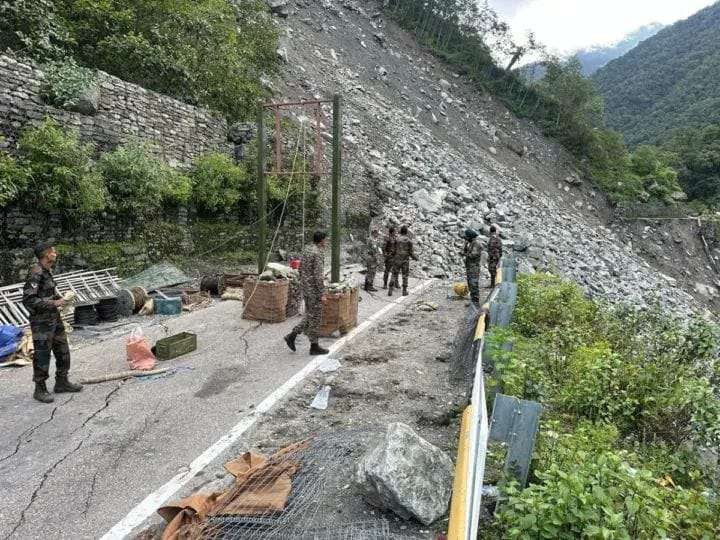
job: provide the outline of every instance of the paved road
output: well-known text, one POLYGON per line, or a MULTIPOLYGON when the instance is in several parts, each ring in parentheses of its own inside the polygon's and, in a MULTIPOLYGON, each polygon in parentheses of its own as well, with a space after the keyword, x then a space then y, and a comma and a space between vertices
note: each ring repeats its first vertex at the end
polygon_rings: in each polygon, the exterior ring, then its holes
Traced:
MULTIPOLYGON (((290 353, 281 338, 298 319, 272 325, 242 320, 239 302, 222 302, 207 309, 163 321, 170 333, 188 330, 198 334, 198 351, 161 365, 179 368, 172 376, 148 380, 136 379, 122 383, 110 382, 88 386, 81 394, 60 396, 52 406, 32 401, 31 367, 0 370, 0 412, 3 421, 0 436, 0 539, 13 538, 99 538, 149 494, 181 471, 247 415, 252 415, 254 406, 304 367, 309 360, 307 339, 298 338, 299 353, 290 353)), ((124 338, 119 337, 73 350, 73 377, 82 378, 126 369, 124 338)), ((389 298, 379 293, 372 296, 363 293, 359 314, 362 321, 387 306, 389 298)), ((165 330, 157 325, 145 329, 151 342, 165 335, 165 330)))

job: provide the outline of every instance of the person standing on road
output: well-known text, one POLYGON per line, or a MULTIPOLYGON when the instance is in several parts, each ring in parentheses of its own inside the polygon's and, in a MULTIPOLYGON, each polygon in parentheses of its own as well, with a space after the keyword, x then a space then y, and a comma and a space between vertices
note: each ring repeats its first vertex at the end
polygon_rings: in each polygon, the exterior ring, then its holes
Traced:
POLYGON ((480 299, 479 286, 480 266, 482 251, 478 237, 478 233, 471 229, 466 229, 464 234, 465 242, 463 253, 466 271, 466 276, 468 287, 470 292, 471 300, 474 304, 479 305, 480 299))
POLYGON ((389 288, 388 296, 392 296, 393 292, 393 287, 398 286, 398 277, 402 271, 403 283, 403 287, 402 292, 403 296, 408 296, 408 290, 409 264, 410 259, 416 261, 418 260, 414 253, 413 244, 408 235, 408 228, 404 225, 400 230, 400 235, 396 241, 395 253, 393 259, 392 279, 389 288))
POLYGON ((502 240, 500 239, 499 232, 496 226, 492 225, 490 228, 490 233, 491 235, 488 244, 488 268, 490 275, 491 282, 490 287, 491 289, 495 287, 497 272, 497 268, 503 253, 502 240))
POLYGON ((324 291, 324 253, 327 243, 327 234, 323 231, 315 231, 313 238, 313 243, 306 249, 301 258, 300 275, 300 281, 305 303, 305 314, 303 320, 284 339, 290 349, 296 351, 295 341, 298 335, 305 333, 311 342, 310 355, 323 355, 328 354, 328 350, 319 346, 319 334, 322 317, 322 299, 324 291))
POLYGON ((46 384, 49 374, 51 353, 55 355, 56 367, 56 379, 54 393, 73 393, 82 391, 82 385, 72 383, 68 378, 71 362, 69 345, 64 323, 59 310, 66 304, 57 290, 51 270, 57 259, 56 251, 51 242, 45 242, 37 245, 33 251, 39 263, 30 268, 23 290, 22 302, 28 311, 34 347, 33 366, 33 381, 35 382, 34 399, 44 403, 51 403, 55 400, 48 390, 46 384))
POLYGON ((378 264, 378 257, 382 252, 379 245, 379 234, 377 229, 373 229, 367 244, 365 256, 366 269, 366 273, 364 290, 370 292, 376 292, 377 290, 374 286, 374 282, 378 264))
MULTIPOLYGON (((388 279, 391 274, 393 265, 393 259, 395 254, 397 239, 395 227, 390 226, 388 232, 388 234, 385 239, 383 247, 384 264, 385 266, 383 281, 383 289, 387 289, 388 279)), ((397 281, 393 286, 398 287, 397 281)))

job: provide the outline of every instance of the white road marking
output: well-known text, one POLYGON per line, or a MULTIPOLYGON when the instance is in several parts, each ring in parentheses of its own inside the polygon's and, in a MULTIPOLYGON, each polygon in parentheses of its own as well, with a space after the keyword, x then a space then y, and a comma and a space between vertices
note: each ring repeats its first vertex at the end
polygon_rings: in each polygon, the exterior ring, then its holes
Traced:
MULTIPOLYGON (((165 484, 150 494, 104 535, 100 540, 119 540, 124 538, 154 513, 164 503, 232 445, 251 427, 257 422, 261 414, 268 412, 281 399, 299 383, 318 368, 318 367, 328 356, 319 356, 310 361, 306 366, 264 399, 251 415, 245 417, 226 434, 207 449, 190 464, 187 470, 179 473, 165 484)), ((391 310, 404 302, 409 296, 400 296, 371 316, 343 337, 332 344, 329 348, 329 354, 333 354, 341 349, 359 334, 366 330, 391 310)), ((420 293, 435 280, 427 280, 410 291, 414 295, 420 293)))

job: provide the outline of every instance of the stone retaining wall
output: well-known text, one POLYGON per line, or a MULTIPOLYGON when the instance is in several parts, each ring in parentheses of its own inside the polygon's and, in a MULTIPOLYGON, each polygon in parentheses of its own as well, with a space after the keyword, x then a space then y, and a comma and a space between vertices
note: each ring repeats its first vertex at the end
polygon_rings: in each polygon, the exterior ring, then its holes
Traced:
POLYGON ((100 87, 100 99, 97 113, 91 116, 56 108, 46 104, 39 95, 44 72, 38 67, 0 54, 0 132, 5 140, 0 142, 0 147, 9 147, 13 145, 23 127, 29 124, 40 124, 47 116, 56 119, 61 125, 78 129, 83 139, 95 143, 100 151, 112 148, 125 141, 132 139, 150 143, 158 154, 173 166, 187 167, 196 156, 213 151, 232 152, 232 146, 227 140, 228 127, 226 120, 205 109, 192 106, 121 80, 103 72, 98 72, 100 87))

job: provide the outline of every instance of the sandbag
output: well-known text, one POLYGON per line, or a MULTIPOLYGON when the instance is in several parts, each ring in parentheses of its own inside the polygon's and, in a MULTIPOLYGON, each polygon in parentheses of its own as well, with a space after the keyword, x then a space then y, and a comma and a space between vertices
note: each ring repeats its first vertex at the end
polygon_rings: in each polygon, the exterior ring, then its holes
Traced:
POLYGON ((129 336, 126 343, 126 350, 128 362, 132 370, 149 370, 154 368, 156 364, 156 358, 152 352, 150 344, 144 336, 141 327, 137 327, 129 336))

